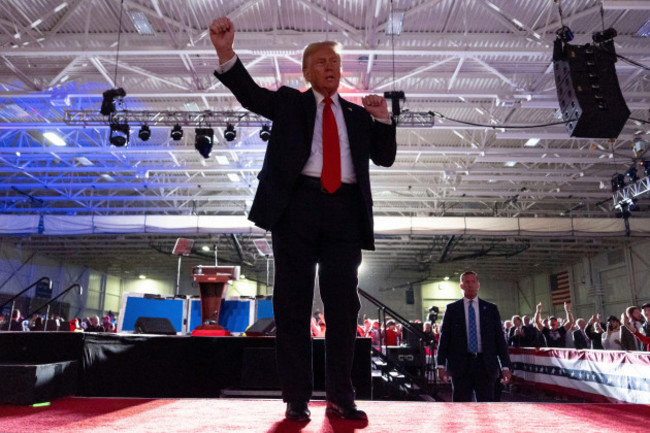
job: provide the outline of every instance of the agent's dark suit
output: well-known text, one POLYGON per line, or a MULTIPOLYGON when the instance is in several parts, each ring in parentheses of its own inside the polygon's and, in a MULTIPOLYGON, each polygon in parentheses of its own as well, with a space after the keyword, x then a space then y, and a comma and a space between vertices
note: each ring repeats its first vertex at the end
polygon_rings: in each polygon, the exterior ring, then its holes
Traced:
POLYGON ((578 330, 573 331, 573 339, 575 348, 579 350, 582 349, 591 349, 591 340, 590 340, 583 334, 582 330, 578 329, 578 330))
POLYGON ((283 388, 283 401, 309 401, 312 390, 312 379, 310 322, 316 264, 319 263, 319 283, 327 326, 326 347, 326 391, 328 401, 344 406, 353 405, 354 397, 351 376, 357 317, 360 306, 357 290, 357 269, 361 261, 361 249, 374 249, 372 203, 369 175, 369 160, 380 166, 391 166, 396 154, 395 125, 375 122, 364 108, 339 98, 345 121, 357 184, 344 184, 333 194, 323 192, 318 179, 305 178, 300 173, 309 159, 317 107, 313 90, 302 92, 285 86, 273 91, 258 87, 238 59, 235 65, 225 73, 214 75, 230 90, 244 107, 273 121, 272 131, 262 168, 258 176, 259 183, 249 217, 256 225, 272 232, 275 265, 274 312, 277 327, 276 348, 279 375, 283 388))
POLYGON ((463 299, 447 305, 442 324, 437 356, 437 365, 446 367, 448 374, 452 377, 453 395, 453 401, 471 401, 473 390, 476 394, 477 401, 494 401, 494 387, 501 368, 506 367, 510 368, 510 361, 497 305, 480 299, 478 304, 480 333, 482 342, 482 353, 476 358, 467 353, 467 332, 463 299))

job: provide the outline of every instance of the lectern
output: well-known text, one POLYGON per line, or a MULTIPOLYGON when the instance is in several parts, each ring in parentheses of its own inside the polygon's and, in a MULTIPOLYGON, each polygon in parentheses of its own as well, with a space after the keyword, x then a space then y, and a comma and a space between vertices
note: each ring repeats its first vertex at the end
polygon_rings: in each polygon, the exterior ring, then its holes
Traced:
POLYGON ((200 292, 201 310, 201 325, 197 326, 194 330, 224 330, 218 323, 221 301, 230 281, 239 279, 240 271, 240 266, 195 266, 192 271, 194 281, 198 283, 200 292))

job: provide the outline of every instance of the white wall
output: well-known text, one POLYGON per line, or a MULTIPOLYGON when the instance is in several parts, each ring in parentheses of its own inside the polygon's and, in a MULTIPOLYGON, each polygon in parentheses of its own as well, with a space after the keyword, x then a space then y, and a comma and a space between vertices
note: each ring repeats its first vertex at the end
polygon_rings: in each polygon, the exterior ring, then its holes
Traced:
MULTIPOLYGON (((581 262, 570 264, 553 272, 568 270, 571 291, 572 307, 575 317, 589 318, 592 314, 600 313, 603 318, 609 315, 619 316, 628 306, 641 304, 650 301, 650 241, 631 239, 629 246, 590 257, 584 257, 581 262)), ((564 313, 561 306, 554 307, 550 305, 550 295, 549 272, 520 279, 519 286, 518 308, 521 314, 534 314, 534 305, 541 301, 543 305, 542 315, 554 314, 563 317, 564 313), (526 300, 533 304, 532 310, 526 300)))

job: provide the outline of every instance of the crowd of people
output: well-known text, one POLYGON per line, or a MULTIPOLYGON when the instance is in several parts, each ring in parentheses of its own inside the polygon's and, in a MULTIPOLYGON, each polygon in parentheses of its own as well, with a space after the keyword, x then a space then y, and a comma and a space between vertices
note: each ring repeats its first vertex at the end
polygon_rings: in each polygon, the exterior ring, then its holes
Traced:
POLYGON ((610 315, 604 322, 599 314, 594 314, 588 319, 582 317, 575 320, 569 304, 564 303, 565 317, 561 318, 553 316, 543 319, 541 315, 542 303, 538 303, 534 317, 514 315, 511 319, 504 322, 504 333, 509 346, 520 347, 553 347, 583 349, 640 351, 650 351, 650 302, 640 306, 629 306, 620 316, 610 315))
POLYGON ((36 331, 58 331, 115 333, 117 329, 114 313, 110 312, 101 318, 97 315, 83 318, 75 318, 68 320, 59 315, 51 314, 47 320, 45 315, 37 314, 33 314, 29 319, 22 316, 20 310, 14 309, 10 320, 10 314, 5 314, 0 317, 0 331, 21 331, 25 332, 36 331))

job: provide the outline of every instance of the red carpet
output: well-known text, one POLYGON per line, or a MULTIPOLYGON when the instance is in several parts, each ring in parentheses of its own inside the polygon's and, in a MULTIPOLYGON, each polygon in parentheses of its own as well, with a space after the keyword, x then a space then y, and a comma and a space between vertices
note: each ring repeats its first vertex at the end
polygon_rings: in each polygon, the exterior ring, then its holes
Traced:
POLYGON ((604 404, 541 404, 519 403, 464 404, 411 402, 360 402, 359 406, 369 414, 368 424, 334 419, 330 420, 325 417, 325 402, 311 402, 312 419, 308 424, 283 421, 284 404, 277 400, 193 399, 176 400, 67 398, 52 402, 50 406, 34 407, 0 405, 0 432, 104 433, 123 432, 159 433, 164 432, 294 432, 349 433, 456 432, 539 432, 547 431, 567 433, 572 432, 648 432, 650 405, 604 404))

